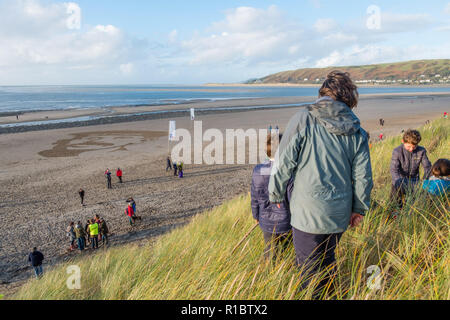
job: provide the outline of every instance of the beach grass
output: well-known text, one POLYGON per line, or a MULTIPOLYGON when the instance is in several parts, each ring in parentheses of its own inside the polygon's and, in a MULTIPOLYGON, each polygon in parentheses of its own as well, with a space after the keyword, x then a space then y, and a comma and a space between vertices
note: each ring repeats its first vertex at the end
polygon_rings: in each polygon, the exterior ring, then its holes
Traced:
MULTIPOLYGON (((128 245, 101 250, 95 255, 81 256, 50 270, 39 280, 31 279, 12 299, 112 300, 145 299, 157 300, 168 299, 208 299, 277 300, 308 299, 312 297, 314 286, 324 274, 317 274, 307 290, 300 290, 301 276, 295 264, 295 253, 292 246, 271 263, 262 257, 264 243, 262 234, 252 218, 249 195, 245 194, 202 214, 195 216, 189 224, 162 236, 153 244, 144 246, 128 245), (66 282, 73 283, 67 268, 72 265, 79 266, 81 278, 79 289, 69 289, 66 282)), ((390 186, 389 166, 392 150, 402 142, 399 135, 373 145, 371 152, 375 186, 372 207, 361 226, 346 231, 336 252, 338 272, 334 280, 336 290, 324 292, 322 299, 427 299, 438 300, 450 298, 450 265, 449 212, 450 202, 448 196, 429 198, 420 188, 407 197, 407 202, 396 220, 387 220, 393 209, 389 200, 390 186)), ((428 149, 430 161, 449 156, 450 146, 449 132, 450 121, 441 119, 420 128, 423 138, 422 145, 428 149)))

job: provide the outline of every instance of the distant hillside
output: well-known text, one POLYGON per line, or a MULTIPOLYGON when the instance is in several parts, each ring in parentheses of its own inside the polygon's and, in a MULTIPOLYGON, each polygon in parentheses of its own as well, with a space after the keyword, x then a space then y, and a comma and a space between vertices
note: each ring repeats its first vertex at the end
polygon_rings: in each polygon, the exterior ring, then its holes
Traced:
POLYGON ((420 60, 404 62, 357 66, 345 66, 337 67, 317 68, 297 69, 299 70, 281 72, 258 79, 251 79, 245 83, 252 84, 263 83, 261 84, 280 83, 300 84, 309 83, 321 83, 329 72, 337 69, 342 71, 349 72, 354 80, 359 83, 389 83, 412 84, 441 84, 450 83, 450 59, 442 59, 440 60, 420 60))

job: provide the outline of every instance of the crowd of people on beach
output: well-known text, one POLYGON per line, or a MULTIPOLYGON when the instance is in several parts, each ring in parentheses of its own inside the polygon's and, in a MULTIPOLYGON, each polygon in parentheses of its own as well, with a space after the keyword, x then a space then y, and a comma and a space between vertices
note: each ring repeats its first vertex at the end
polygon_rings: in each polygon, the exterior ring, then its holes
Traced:
MULTIPOLYGON (((334 281, 330 281, 336 274, 335 250, 346 230, 360 225, 370 208, 373 183, 368 133, 361 128, 359 120, 351 110, 357 106, 358 98, 357 88, 353 83, 348 73, 331 72, 320 90, 319 99, 312 105, 298 112, 290 121, 283 135, 279 135, 280 144, 275 158, 275 150, 271 150, 274 134, 268 136, 266 147, 268 159, 254 168, 251 186, 251 206, 253 218, 257 221, 262 231, 265 243, 264 256, 268 259, 274 259, 289 246, 293 244, 296 255, 296 263, 303 277, 301 289, 307 288, 313 276, 325 269, 325 275, 315 286, 313 297, 318 299, 326 288, 333 292, 334 281)), ((450 159, 440 159, 432 166, 429 160, 426 149, 419 145, 422 139, 419 130, 408 130, 403 135, 402 144, 393 151, 390 169, 392 178, 391 201, 394 205, 386 221, 394 221, 399 215, 406 200, 406 195, 422 187, 430 197, 448 196, 450 189, 450 159), (424 172, 423 181, 419 176, 420 165, 424 172)), ((384 120, 380 118, 380 125, 384 127, 384 120)))
POLYGON ((78 221, 76 225, 73 221, 70 223, 66 230, 68 238, 70 239, 70 246, 68 250, 69 252, 77 249, 82 253, 90 244, 94 250, 99 248, 99 242, 102 242, 103 246, 108 246, 108 238, 109 230, 106 221, 97 214, 93 219, 88 219, 85 225, 82 225, 81 221, 78 221))

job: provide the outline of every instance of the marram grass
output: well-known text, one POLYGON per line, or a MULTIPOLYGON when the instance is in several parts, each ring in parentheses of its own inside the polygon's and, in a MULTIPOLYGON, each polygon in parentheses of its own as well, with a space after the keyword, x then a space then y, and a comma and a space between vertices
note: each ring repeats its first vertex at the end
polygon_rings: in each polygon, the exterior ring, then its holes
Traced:
MULTIPOLYGON (((299 290, 300 278, 298 269, 294 266, 295 254, 292 247, 286 251, 273 263, 266 262, 262 256, 264 241, 259 228, 253 229, 255 224, 251 215, 249 195, 242 195, 214 209, 193 218, 191 223, 160 237, 156 243, 143 247, 128 245, 100 251, 94 255, 77 258, 46 273, 41 280, 30 280, 12 299, 152 299, 242 299, 247 300, 310 299, 313 287, 303 291, 299 290), (69 265, 79 265, 81 273, 81 289, 69 290, 66 283, 69 276, 66 272, 69 265)), ((397 220, 392 222, 386 220, 393 207, 389 201, 390 181, 389 166, 393 148, 400 144, 401 136, 373 145, 372 160, 375 185, 372 208, 361 226, 345 233, 337 250, 338 273, 334 279, 336 291, 324 294, 323 299, 450 299, 450 288, 449 197, 429 199, 420 189, 413 195, 408 196, 408 201, 397 220)), ((449 157, 450 151, 449 131, 450 121, 442 119, 421 128, 423 139, 421 144, 427 148, 431 162, 443 157, 449 157)), ((321 279, 320 273, 315 280, 321 279)))

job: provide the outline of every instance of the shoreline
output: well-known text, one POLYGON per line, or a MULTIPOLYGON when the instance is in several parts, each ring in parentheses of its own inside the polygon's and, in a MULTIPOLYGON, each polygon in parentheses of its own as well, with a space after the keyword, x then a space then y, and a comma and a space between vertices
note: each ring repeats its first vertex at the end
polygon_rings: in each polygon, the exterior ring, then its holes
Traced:
MULTIPOLYGON (((315 87, 320 88, 322 84, 321 83, 317 84, 309 83, 302 84, 296 83, 256 83, 252 84, 228 83, 207 83, 203 86, 210 87, 291 87, 308 88, 315 87)), ((372 88, 376 87, 385 88, 393 87, 398 88, 450 88, 450 82, 445 84, 434 84, 420 85, 414 84, 416 85, 394 84, 363 84, 359 85, 357 84, 358 88, 372 88)))
MULTIPOLYGON (((309 96, 295 97, 252 98, 242 99, 229 99, 217 101, 192 101, 180 104, 140 105, 103 107, 88 109, 80 109, 45 111, 37 111, 24 112, 19 120, 14 121, 15 116, 2 116, 0 112, 0 134, 8 134, 33 131, 37 131, 104 125, 150 120, 165 119, 188 117, 193 104, 196 104, 196 115, 220 114, 261 110, 285 109, 301 107, 303 105, 314 102, 317 97, 309 96)), ((443 97, 450 97, 450 92, 415 92, 413 93, 389 93, 367 94, 360 95, 360 101, 366 101, 376 99, 394 99, 398 98, 415 100, 428 97, 436 98, 443 97)))

